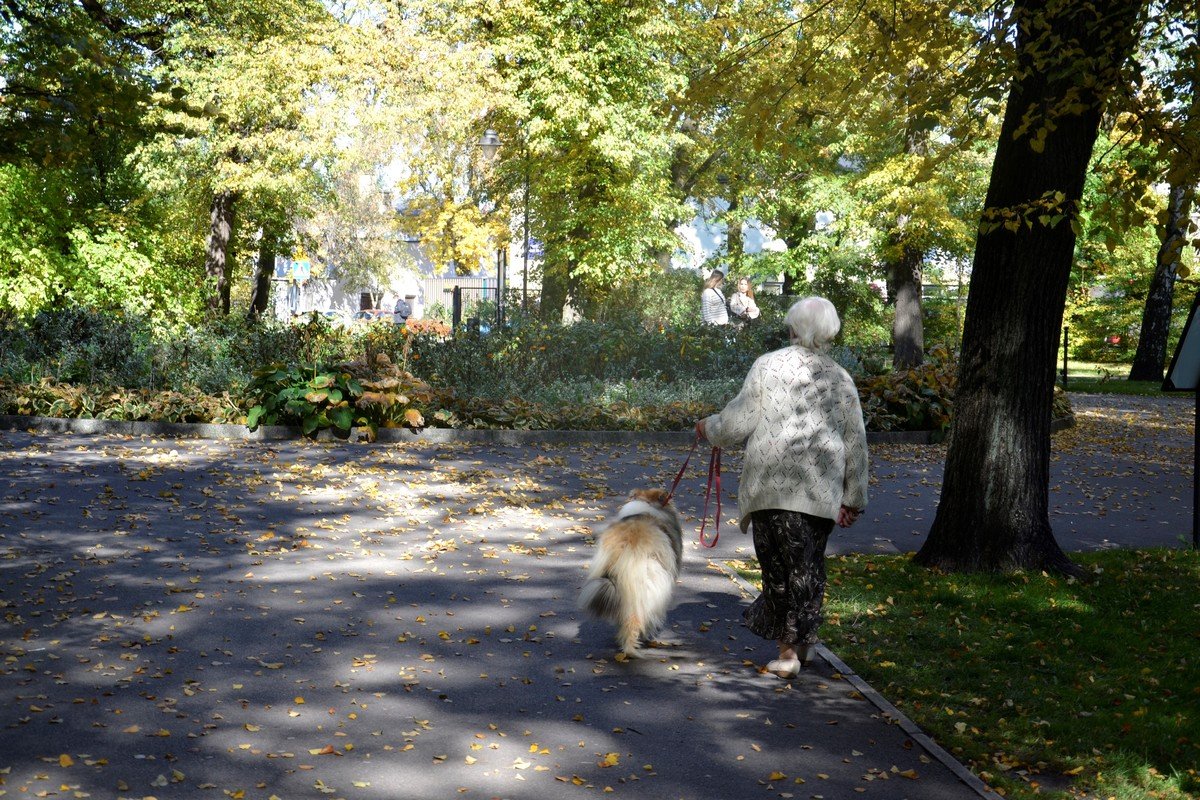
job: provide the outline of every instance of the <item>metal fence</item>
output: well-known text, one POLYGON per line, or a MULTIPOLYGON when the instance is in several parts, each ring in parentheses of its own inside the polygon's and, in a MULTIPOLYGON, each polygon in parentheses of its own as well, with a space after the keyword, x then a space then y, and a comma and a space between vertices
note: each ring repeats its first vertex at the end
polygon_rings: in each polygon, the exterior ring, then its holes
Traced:
POLYGON ((519 310, 536 309, 541 285, 525 285, 506 282, 501 304, 496 280, 484 277, 428 277, 423 282, 425 313, 434 305, 441 305, 449 312, 455 328, 469 320, 477 320, 479 324, 490 326, 500 324, 519 310))

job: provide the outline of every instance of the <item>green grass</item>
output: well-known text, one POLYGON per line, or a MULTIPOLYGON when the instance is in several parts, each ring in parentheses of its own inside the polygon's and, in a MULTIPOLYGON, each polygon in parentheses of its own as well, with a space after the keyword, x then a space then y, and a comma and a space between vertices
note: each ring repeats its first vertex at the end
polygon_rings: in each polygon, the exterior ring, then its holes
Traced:
MULTIPOLYGON (((1144 550, 1078 554, 1089 577, 1082 581, 1037 574, 993 575, 947 575, 924 570, 902 556, 853 555, 831 558, 823 640, 868 682, 992 786, 1014 798, 1068 798, 1081 789, 1102 800, 1184 800, 1200 793, 1200 553, 1188 550, 1144 550)), ((754 561, 734 564, 751 583, 759 580, 754 561)))
MULTIPOLYGON (((1149 396, 1163 396, 1161 389, 1161 381, 1130 381, 1126 379, 1130 368, 1129 364, 1069 361, 1067 390, 1071 392, 1102 394, 1115 394, 1149 396)), ((1060 385, 1062 381, 1061 356, 1055 372, 1060 385)))
POLYGON ((1130 381, 1123 378, 1115 378, 1109 379, 1101 378, 1077 377, 1070 374, 1067 388, 1069 392, 1078 393, 1135 395, 1144 396, 1162 396, 1166 394, 1176 394, 1161 392, 1161 381, 1130 381))

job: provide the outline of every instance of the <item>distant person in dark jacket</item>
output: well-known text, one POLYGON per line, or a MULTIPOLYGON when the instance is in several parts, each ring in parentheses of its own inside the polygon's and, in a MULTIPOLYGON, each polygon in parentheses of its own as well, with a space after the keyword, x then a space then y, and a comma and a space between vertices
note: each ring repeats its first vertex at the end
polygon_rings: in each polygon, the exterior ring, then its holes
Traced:
POLYGON ((412 315, 412 305, 403 297, 398 299, 395 305, 394 312, 395 322, 399 323, 403 323, 412 315))

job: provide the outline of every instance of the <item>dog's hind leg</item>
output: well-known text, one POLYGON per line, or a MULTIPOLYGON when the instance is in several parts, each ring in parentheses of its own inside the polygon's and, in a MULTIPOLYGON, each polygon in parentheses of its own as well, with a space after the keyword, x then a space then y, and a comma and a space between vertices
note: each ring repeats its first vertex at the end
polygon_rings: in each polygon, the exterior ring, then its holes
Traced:
POLYGON ((629 658, 640 658, 638 643, 642 633, 642 624, 635 616, 625 617, 619 624, 616 637, 622 653, 629 658))

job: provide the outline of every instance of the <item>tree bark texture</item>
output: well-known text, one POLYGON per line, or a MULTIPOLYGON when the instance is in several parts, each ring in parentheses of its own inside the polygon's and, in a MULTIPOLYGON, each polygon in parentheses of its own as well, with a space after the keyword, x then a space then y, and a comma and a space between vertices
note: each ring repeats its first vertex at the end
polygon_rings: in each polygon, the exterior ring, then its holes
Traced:
MULTIPOLYGON (((781 216, 776 225, 778 234, 789 250, 794 250, 800 247, 815 230, 815 220, 792 211, 781 216)), ((788 269, 784 274, 782 293, 785 297, 797 296, 803 284, 807 283, 807 276, 798 275, 788 269)))
POLYGON ((229 264, 232 259, 231 241, 234 218, 235 196, 231 191, 222 191, 214 194, 210 207, 210 226, 206 250, 205 270, 210 292, 208 304, 210 312, 214 314, 228 315, 230 309, 229 288, 229 264))
POLYGON ((922 303, 922 272, 924 253, 912 248, 901 246, 900 255, 888 265, 887 283, 889 300, 893 303, 894 313, 892 330, 893 352, 893 367, 897 370, 907 370, 918 366, 924 362, 924 349, 922 303))
POLYGON ((543 322, 554 324, 562 322, 564 310, 568 300, 568 291, 566 269, 562 266, 543 264, 542 277, 542 286, 539 310, 539 316, 543 322))
POLYGON ((731 194, 726 221, 726 236, 725 249, 727 261, 727 278, 735 279, 741 276, 741 271, 744 259, 744 238, 743 221, 737 216, 740 209, 740 197, 736 191, 731 194))
POLYGON ((1167 208, 1168 216, 1163 232, 1162 243, 1157 252, 1156 263, 1144 306, 1138 343, 1128 380, 1162 381, 1164 375, 1177 266, 1185 243, 1190 211, 1195 189, 1189 185, 1173 184, 1170 189, 1167 208))
POLYGON ((267 312, 269 305, 271 282, 274 272, 274 265, 276 254, 276 246, 273 237, 264 232, 260 242, 255 275, 255 284, 248 311, 248 319, 259 318, 267 312))
POLYGON ((1077 570, 1054 539, 1048 517, 1050 428, 1055 359, 1075 241, 1073 226, 1106 95, 1120 78, 1120 69, 1133 49, 1133 29, 1141 7, 1126 0, 1100 0, 1087 4, 1050 0, 1023 0, 1013 9, 1019 26, 1018 61, 1001 129, 974 258, 959 371, 954 425, 946 462, 941 498, 928 538, 915 558, 918 563, 952 571, 1004 571, 1014 569, 1044 569, 1069 573, 1077 570), (1038 125, 1036 113, 1063 108, 1047 125, 1038 125), (1053 224, 1047 211, 1047 197, 1062 218, 1053 224), (1035 126, 1022 126, 1029 113, 1035 113, 1035 126), (1010 222, 989 230, 988 221, 1010 222))
MULTIPOLYGON (((691 196, 696 183, 713 165, 722 154, 719 149, 712 152, 697 166, 694 162, 693 146, 689 143, 679 145, 674 149, 669 169, 672 189, 681 204, 686 202, 691 196)), ((670 271, 675 248, 660 248, 653 253, 653 257, 664 273, 670 271)), ((678 241, 677 227, 687 220, 676 218, 668 218, 664 222, 670 240, 678 241)), ((690 135, 695 133, 697 126, 693 121, 686 120, 680 124, 679 132, 690 135)))

